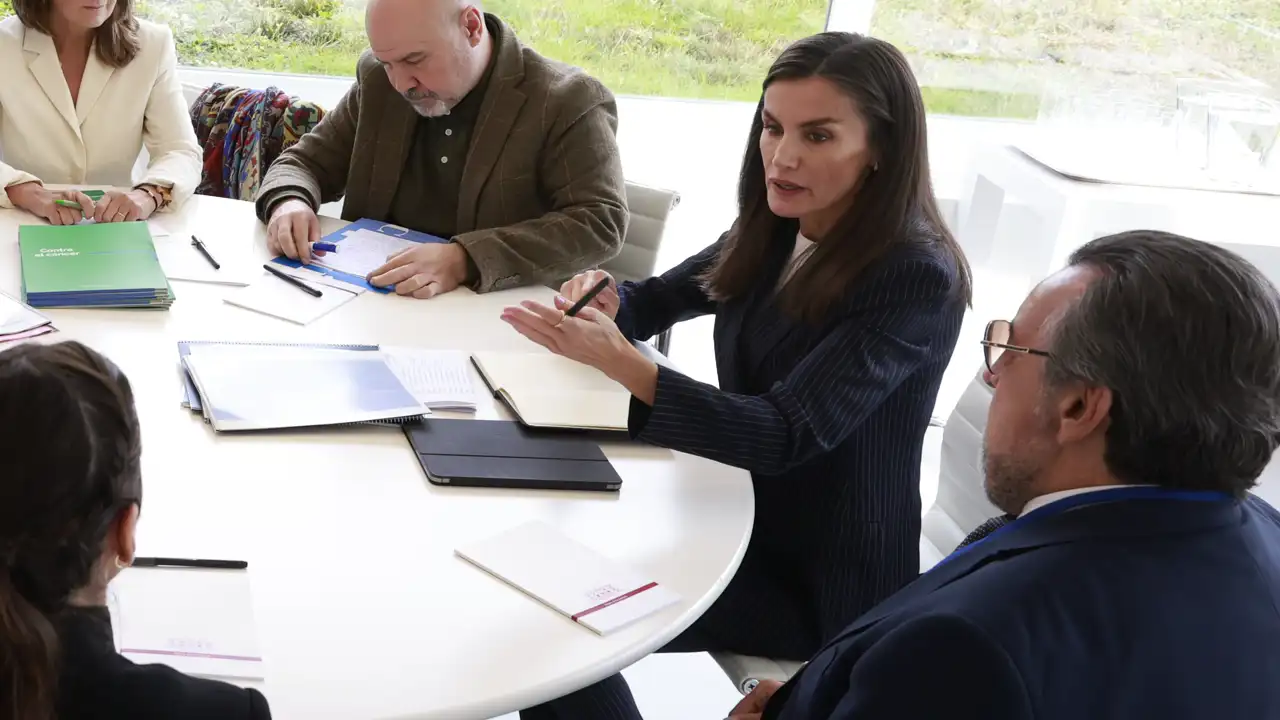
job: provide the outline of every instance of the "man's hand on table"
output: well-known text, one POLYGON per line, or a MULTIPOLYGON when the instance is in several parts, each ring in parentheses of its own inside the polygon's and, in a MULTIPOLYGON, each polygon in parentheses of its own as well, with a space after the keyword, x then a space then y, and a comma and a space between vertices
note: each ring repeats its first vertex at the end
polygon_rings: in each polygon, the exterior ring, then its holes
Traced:
POLYGON ((369 283, 377 287, 394 287, 397 294, 425 299, 454 290, 466 280, 468 258, 465 250, 458 243, 438 243, 430 242, 404 251, 388 259, 387 263, 370 273, 367 279, 369 283))
MULTIPOLYGON (((311 262, 313 252, 310 244, 320 241, 320 227, 317 213, 304 201, 295 198, 278 202, 272 210, 267 229, 268 247, 269 251, 307 264, 311 262)), ((315 255, 323 255, 323 251, 315 251, 315 255)))

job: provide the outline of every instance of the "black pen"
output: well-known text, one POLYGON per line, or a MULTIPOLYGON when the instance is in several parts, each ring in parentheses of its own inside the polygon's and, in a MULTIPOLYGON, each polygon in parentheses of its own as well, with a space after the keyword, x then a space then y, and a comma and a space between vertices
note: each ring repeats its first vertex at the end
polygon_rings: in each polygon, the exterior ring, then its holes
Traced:
POLYGON ((225 560, 193 559, 150 557, 136 557, 132 563, 133 567, 153 568, 160 567, 242 570, 247 568, 247 561, 225 560))
POLYGON ((196 236, 192 235, 191 237, 193 246, 205 257, 215 270, 220 270, 220 265, 211 255, 204 244, 196 236))
POLYGON ((573 317, 585 307, 601 292, 609 285, 609 278, 607 277, 602 279, 575 303, 564 313, 565 317, 573 317))
POLYGON ((306 284, 300 280, 280 270, 269 263, 265 263, 263 267, 269 272, 279 278, 293 285, 315 297, 321 297, 323 292, 306 284))

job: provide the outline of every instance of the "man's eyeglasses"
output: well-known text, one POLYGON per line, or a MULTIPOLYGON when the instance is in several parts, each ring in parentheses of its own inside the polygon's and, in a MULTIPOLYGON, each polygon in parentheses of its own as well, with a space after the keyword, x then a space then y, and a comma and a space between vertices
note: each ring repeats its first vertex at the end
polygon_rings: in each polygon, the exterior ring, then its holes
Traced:
POLYGON ((1046 357, 1051 357, 1051 353, 1045 351, 1022 346, 1009 344, 1012 327, 1010 322, 1005 320, 995 320, 988 323, 986 327, 984 338, 981 342, 984 348, 986 368, 989 372, 994 373, 994 366, 1004 352, 1009 351, 1025 354, 1046 357))

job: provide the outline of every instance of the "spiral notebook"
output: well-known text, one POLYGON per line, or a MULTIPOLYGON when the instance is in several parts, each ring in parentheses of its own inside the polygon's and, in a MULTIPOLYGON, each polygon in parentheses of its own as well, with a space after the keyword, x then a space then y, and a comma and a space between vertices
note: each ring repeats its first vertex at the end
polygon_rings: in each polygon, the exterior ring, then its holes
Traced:
POLYGON ((271 347, 300 347, 322 349, 360 351, 379 351, 379 345, 355 344, 292 344, 261 342, 206 341, 181 341, 177 343, 179 358, 179 369, 184 385, 184 395, 181 405, 195 412, 203 412, 198 391, 190 374, 186 369, 184 359, 196 348, 210 346, 271 347))
POLYGON ((430 411, 407 389, 380 353, 300 346, 206 345, 188 354, 182 361, 197 391, 204 415, 216 431, 247 431, 374 423, 398 423, 418 418, 430 411))

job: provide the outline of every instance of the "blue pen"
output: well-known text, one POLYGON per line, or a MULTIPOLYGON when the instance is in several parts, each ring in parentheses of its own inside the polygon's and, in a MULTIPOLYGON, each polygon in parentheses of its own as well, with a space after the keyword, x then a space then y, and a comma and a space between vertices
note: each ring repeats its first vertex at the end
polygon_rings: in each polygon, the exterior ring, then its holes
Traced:
POLYGON ((313 251, 335 252, 339 251, 337 245, 333 243, 323 242, 317 242, 312 244, 313 251))

